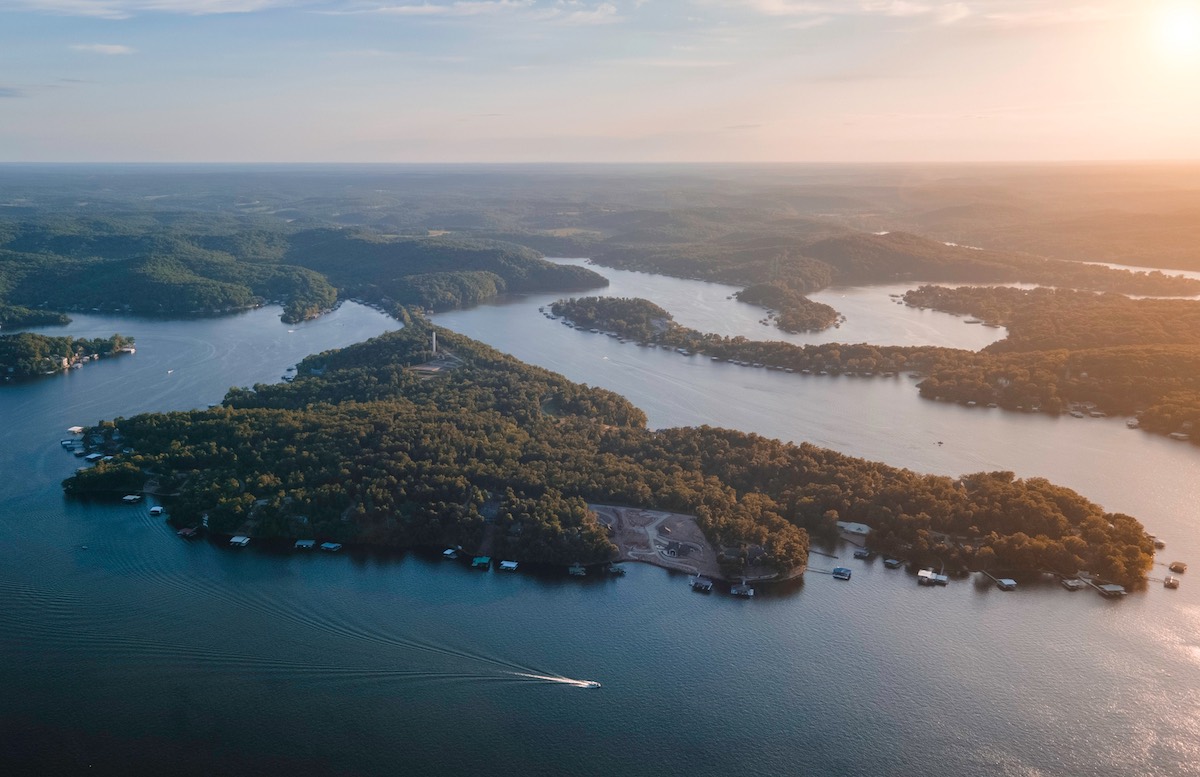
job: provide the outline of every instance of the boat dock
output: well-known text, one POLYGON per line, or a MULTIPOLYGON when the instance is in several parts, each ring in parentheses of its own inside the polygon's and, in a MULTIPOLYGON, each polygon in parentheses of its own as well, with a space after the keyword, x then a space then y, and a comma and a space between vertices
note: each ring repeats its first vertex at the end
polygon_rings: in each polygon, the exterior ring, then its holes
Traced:
POLYGON ((998 578, 985 570, 981 570, 982 573, 994 582, 1001 591, 1014 591, 1017 587, 1017 581, 1011 578, 998 578))

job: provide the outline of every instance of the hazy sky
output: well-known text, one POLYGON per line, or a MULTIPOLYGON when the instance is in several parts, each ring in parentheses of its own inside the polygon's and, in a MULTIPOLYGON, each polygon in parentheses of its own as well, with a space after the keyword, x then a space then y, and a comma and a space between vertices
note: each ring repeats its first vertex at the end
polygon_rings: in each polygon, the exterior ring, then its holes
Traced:
POLYGON ((961 0, 125 0, 0 0, 0 161, 889 161, 1200 158, 1200 0, 961 0))

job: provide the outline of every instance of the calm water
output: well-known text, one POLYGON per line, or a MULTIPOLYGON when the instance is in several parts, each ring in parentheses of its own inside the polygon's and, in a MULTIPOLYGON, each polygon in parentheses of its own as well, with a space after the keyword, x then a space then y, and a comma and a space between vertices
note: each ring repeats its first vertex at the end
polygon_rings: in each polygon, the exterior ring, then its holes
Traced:
MULTIPOLYGON (((274 380, 304 354, 365 339, 395 325, 370 309, 348 305, 323 320, 288 328, 268 309, 228 319, 166 323, 83 317, 67 331, 81 335, 124 333, 138 336, 138 354, 0 392, 7 437, 0 455, 7 476, 0 484, 0 585, 9 606, 0 633, 0 759, 9 773, 119 773, 473 774, 483 770, 534 775, 648 775, 973 773, 1103 775, 1194 774, 1200 750, 1200 601, 1188 579, 1176 593, 1156 588, 1117 602, 1036 584, 1009 595, 970 580, 927 591, 904 573, 857 561, 849 584, 813 572, 798 587, 747 601, 691 594, 681 577, 638 564, 618 580, 478 572, 416 554, 277 555, 181 541, 144 506, 86 505, 64 502, 58 484, 78 463, 57 446, 66 426, 140 411, 204 407, 231 386, 274 380), (600 691, 523 678, 519 673, 599 680, 600 691)), ((1192 517, 1200 458, 1193 449, 1125 430, 1119 421, 1057 420, 921 402, 908 380, 821 379, 743 369, 644 349, 568 329, 537 314, 547 295, 438 316, 439 322, 580 380, 619 390, 648 411, 654 426, 708 422, 817 443, 939 473, 1001 468, 1050 476, 1115 509, 1132 511, 1168 541, 1170 557, 1197 559, 1192 517)), ((606 271, 615 281, 608 293, 649 296, 698 328, 763 336, 756 310, 744 319, 724 287, 606 271)), ((904 309, 876 290, 850 292, 863 331, 949 345, 984 334, 953 317, 904 309)))

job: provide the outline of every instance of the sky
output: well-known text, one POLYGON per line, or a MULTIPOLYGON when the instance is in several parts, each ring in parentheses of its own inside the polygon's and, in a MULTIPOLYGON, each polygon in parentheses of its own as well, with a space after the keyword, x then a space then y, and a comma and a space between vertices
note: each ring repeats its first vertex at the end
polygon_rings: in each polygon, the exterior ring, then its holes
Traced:
POLYGON ((891 162, 1200 159, 1200 0, 354 0, 0 0, 0 162, 891 162))

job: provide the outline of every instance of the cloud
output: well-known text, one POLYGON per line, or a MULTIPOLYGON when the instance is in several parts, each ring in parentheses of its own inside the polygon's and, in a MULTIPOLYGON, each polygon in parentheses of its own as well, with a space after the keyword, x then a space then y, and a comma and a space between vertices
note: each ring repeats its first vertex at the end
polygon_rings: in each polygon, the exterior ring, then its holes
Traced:
POLYGON ((969 19, 977 23, 992 26, 1039 26, 1109 20, 1129 15, 1128 11, 1120 11, 1115 0, 1097 0, 1098 4, 1084 5, 1051 4, 1036 0, 977 0, 973 2, 925 0, 796 0, 727 0, 741 7, 746 7, 762 15, 777 17, 791 17, 801 20, 786 26, 790 28, 805 29, 823 24, 837 17, 869 17, 926 19, 940 25, 954 25, 969 19))
POLYGON ((715 68, 729 66, 732 62, 723 60, 682 59, 666 58, 650 58, 648 59, 629 59, 617 60, 615 64, 630 65, 641 67, 646 67, 676 69, 692 69, 715 68))
POLYGON ((11 98, 19 98, 26 97, 27 93, 20 88, 7 86, 0 86, 0 99, 11 98))
POLYGON ((1132 13, 1111 7, 1093 6, 1074 6, 1076 7, 1055 8, 1044 10, 1039 9, 1011 12, 992 12, 983 14, 981 18, 992 25, 1011 28, 1056 26, 1067 24, 1080 24, 1113 21, 1128 17, 1132 13))
POLYGON ((119 44, 89 43, 91 44, 75 44, 70 46, 71 49, 76 51, 94 53, 105 55, 126 55, 131 54, 135 51, 131 47, 119 44))
POLYGON ((140 14, 153 12, 189 15, 201 15, 257 12, 279 7, 309 5, 313 0, 0 0, 0 10, 27 10, 54 14, 113 19, 126 19, 140 14))
POLYGON ((400 16, 473 16, 491 14, 528 8, 533 5, 533 0, 458 0, 454 2, 443 4, 429 3, 382 6, 362 11, 350 11, 347 13, 370 13, 400 16))
POLYGON ((600 25, 616 23, 624 20, 619 14, 617 7, 609 2, 602 2, 593 8, 579 7, 583 5, 577 0, 566 0, 559 5, 576 10, 565 11, 562 7, 549 9, 539 15, 539 19, 552 21, 557 24, 573 26, 600 25))

